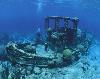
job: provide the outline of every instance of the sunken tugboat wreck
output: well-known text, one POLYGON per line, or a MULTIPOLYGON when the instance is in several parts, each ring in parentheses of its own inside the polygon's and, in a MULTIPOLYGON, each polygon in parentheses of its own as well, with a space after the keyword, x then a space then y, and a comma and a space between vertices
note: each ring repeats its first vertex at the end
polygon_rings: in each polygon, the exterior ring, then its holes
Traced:
POLYGON ((41 34, 39 31, 36 35, 36 40, 34 42, 28 43, 14 43, 10 42, 6 47, 8 58, 11 62, 11 63, 15 65, 18 64, 22 66, 24 65, 25 66, 30 65, 40 67, 62 67, 71 64, 75 61, 79 59, 80 57, 80 55, 87 55, 87 52, 91 44, 91 38, 88 37, 87 33, 83 32, 77 27, 79 22, 79 19, 77 17, 73 18, 65 17, 55 16, 45 17, 45 29, 46 31, 44 40, 41 40, 41 34), (50 22, 51 20, 54 21, 54 25, 51 25, 50 22), (72 23, 73 26, 72 26, 68 23, 72 23), (63 25, 63 26, 60 25, 64 24, 63 25), (42 45, 41 43, 42 41, 42 45))

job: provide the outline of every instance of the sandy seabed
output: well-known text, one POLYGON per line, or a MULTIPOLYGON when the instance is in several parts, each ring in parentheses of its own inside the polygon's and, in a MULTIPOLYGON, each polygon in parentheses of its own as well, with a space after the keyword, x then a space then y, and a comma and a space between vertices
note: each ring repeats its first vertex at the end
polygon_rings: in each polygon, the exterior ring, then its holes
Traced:
MULTIPOLYGON (((48 68, 44 68, 34 67, 33 71, 34 73, 24 77, 26 78, 24 79, 100 79, 100 42, 96 41, 95 40, 88 51, 88 55, 86 56, 81 56, 81 58, 77 61, 71 65, 70 65, 66 67, 60 68, 54 68, 50 69, 48 68)), ((0 67, 0 79, 4 79, 6 78, 2 78, 3 72, 5 70, 3 66, 5 65, 6 66, 9 68, 9 73, 12 74, 10 73, 12 70, 10 66, 12 65, 10 63, 5 61, 6 62, 1 61, 0 64, 1 64, 0 67)), ((12 79, 10 77, 10 74, 8 79, 12 79)))

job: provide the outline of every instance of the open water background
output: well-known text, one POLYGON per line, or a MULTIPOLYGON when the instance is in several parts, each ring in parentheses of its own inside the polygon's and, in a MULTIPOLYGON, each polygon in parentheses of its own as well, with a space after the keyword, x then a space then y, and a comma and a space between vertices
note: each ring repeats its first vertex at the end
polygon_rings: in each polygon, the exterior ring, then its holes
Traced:
POLYGON ((94 35, 95 38, 100 39, 100 0, 0 0, 0 32, 3 33, 8 33, 6 34, 13 33, 17 33, 24 34, 24 35, 29 33, 33 33, 38 29, 36 28, 41 28, 42 32, 43 31, 44 23, 44 18, 47 16, 61 16, 78 17, 80 19, 79 26, 82 30, 89 32, 94 35))

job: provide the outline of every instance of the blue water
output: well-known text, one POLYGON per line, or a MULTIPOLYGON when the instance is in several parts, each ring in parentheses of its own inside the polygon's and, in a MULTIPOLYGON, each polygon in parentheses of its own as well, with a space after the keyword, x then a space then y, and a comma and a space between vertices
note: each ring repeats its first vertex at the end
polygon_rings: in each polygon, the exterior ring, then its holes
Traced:
POLYGON ((100 18, 99 20, 100 14, 100 0, 0 0, 0 32, 13 33, 17 33, 24 34, 33 33, 38 29, 36 28, 41 28, 43 31, 44 23, 44 18, 47 16, 61 16, 78 17, 80 19, 79 26, 79 28, 88 32, 89 32, 95 36, 95 38, 100 39, 100 18))

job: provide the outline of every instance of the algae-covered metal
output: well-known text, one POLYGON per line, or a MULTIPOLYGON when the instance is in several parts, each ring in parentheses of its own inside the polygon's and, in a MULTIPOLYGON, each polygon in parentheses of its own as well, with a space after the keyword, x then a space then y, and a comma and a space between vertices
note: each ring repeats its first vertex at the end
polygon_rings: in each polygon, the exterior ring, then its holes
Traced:
MULTIPOLYGON (((45 18, 46 36, 44 39, 46 39, 44 43, 45 44, 39 44, 39 43, 35 45, 36 44, 31 44, 34 42, 28 43, 11 43, 10 41, 6 47, 7 52, 8 56, 8 59, 14 64, 26 65, 41 66, 57 66, 61 65, 62 66, 66 64, 69 64, 69 62, 72 62, 78 59, 79 59, 80 56, 78 55, 86 55, 88 49, 89 49, 91 43, 91 39, 93 39, 87 35, 89 34, 83 32, 77 28, 77 27, 79 20, 78 18, 72 18, 72 19, 68 17, 52 16, 45 18), (54 19, 55 25, 53 28, 49 26, 49 22, 52 18, 53 21, 54 19), (63 20, 64 22, 64 27, 62 26, 61 28, 60 24, 60 20, 63 20), (70 21, 73 23, 73 27, 71 28, 69 24, 69 20, 70 21)), ((37 40, 38 42, 38 39, 37 40)))

